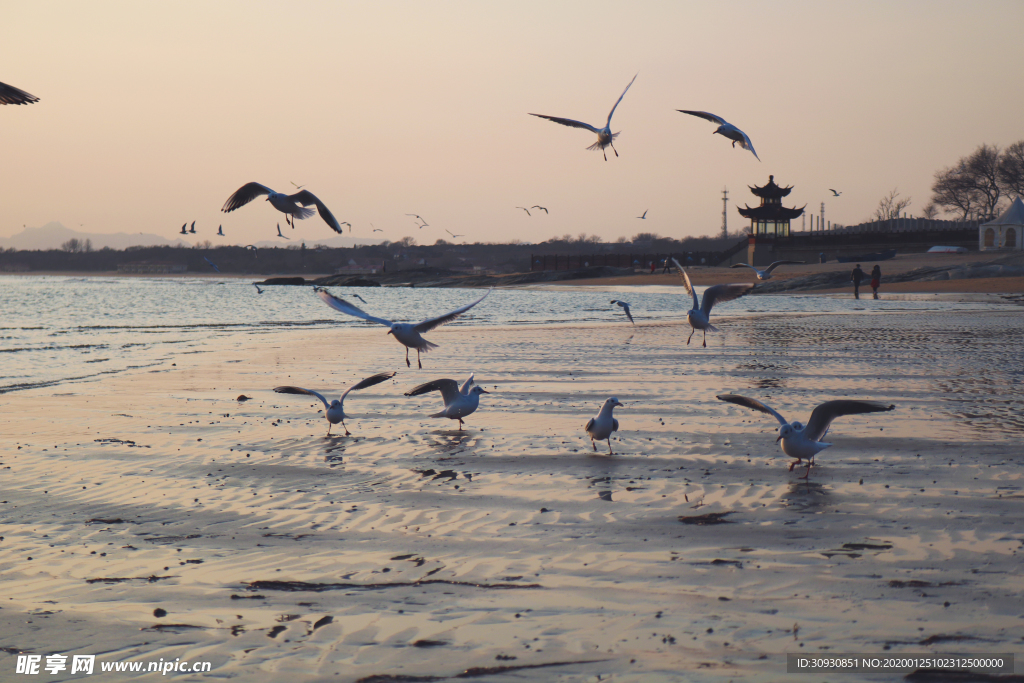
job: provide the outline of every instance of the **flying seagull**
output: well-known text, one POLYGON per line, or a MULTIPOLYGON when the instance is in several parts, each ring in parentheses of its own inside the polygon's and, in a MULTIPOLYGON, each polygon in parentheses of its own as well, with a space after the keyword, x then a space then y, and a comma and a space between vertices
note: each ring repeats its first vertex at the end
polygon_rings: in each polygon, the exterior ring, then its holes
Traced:
POLYGON ((830 188, 830 190, 833 194, 835 197, 841 196, 842 193, 830 188))
POLYGON ((642 216, 636 218, 641 219, 646 219, 646 215, 648 211, 649 210, 645 210, 642 216))
POLYGON ((329 423, 327 436, 329 436, 332 425, 340 423, 345 430, 345 436, 351 435, 344 423, 346 416, 343 409, 343 403, 347 395, 351 392, 367 388, 381 383, 393 377, 396 372, 382 372, 367 378, 351 386, 342 394, 341 398, 328 402, 326 398, 318 392, 294 386, 280 386, 273 389, 277 393, 312 395, 321 400, 325 408, 325 416, 329 423))
POLYGON ((611 300, 610 303, 613 304, 617 304, 622 307, 627 317, 631 323, 635 324, 630 312, 630 304, 626 302, 619 300, 611 300))
POLYGON ((780 265, 791 264, 801 264, 805 263, 804 261, 786 260, 772 262, 764 271, 758 269, 753 266, 743 263, 737 263, 732 265, 731 268, 744 267, 749 268, 755 272, 758 280, 763 281, 771 279, 773 270, 780 265))
POLYGON ((240 188, 229 197, 222 208, 222 212, 230 212, 250 202, 260 195, 268 195, 267 199, 273 207, 290 217, 304 219, 313 215, 314 211, 306 207, 315 204, 321 217, 329 227, 337 233, 343 232, 337 220, 326 206, 317 197, 307 190, 303 190, 291 195, 279 193, 261 184, 254 182, 250 182, 240 188))
POLYGON ((342 222, 338 225, 346 225, 350 228, 349 229, 350 234, 352 230, 352 227, 350 223, 348 222, 342 222))
POLYGON ((549 213, 548 209, 542 206, 536 205, 533 206, 529 208, 532 208, 542 210, 547 214, 549 213))
POLYGON ((187 235, 188 233, 187 228, 186 230, 187 224, 188 223, 184 223, 181 229, 181 233, 179 234, 187 235))
POLYGON ((518 208, 524 210, 527 214, 528 216, 532 216, 532 215, 529 210, 525 207, 518 206, 515 208, 518 208))
POLYGON ((619 423, 613 416, 613 408, 624 405, 620 403, 616 397, 607 398, 602 406, 598 415, 590 419, 586 425, 584 430, 591 436, 593 449, 596 453, 596 440, 607 440, 609 447, 609 455, 614 455, 610 442, 610 435, 619 429, 619 423))
POLYGON ((438 346, 424 339, 421 335, 447 323, 451 322, 480 302, 489 295, 490 290, 477 300, 440 316, 417 323, 397 323, 381 318, 369 315, 357 307, 343 299, 334 296, 322 288, 315 288, 316 293, 326 304, 343 313, 369 321, 385 325, 390 328, 388 334, 393 335, 398 342, 406 346, 406 358, 407 366, 411 367, 409 356, 409 347, 417 350, 418 367, 422 368, 420 355, 438 346))
POLYGON ((466 236, 465 235, 457 234, 452 233, 446 229, 445 228, 445 232, 446 232, 455 239, 462 237, 466 236))
POLYGON ((204 256, 204 260, 217 272, 219 273, 220 271, 218 267, 214 263, 204 256))
POLYGON ((195 226, 195 221, 193 221, 189 230, 190 234, 194 234, 196 233, 195 226))
POLYGON ((0 104, 7 104, 18 105, 35 103, 39 101, 39 98, 17 88, 0 82, 0 104))
POLYGON ((300 190, 304 188, 304 185, 299 185, 295 183, 292 181, 290 181, 290 185, 291 184, 298 190, 300 190))
POLYGON ((278 238, 279 237, 286 239, 291 239, 281 233, 281 229, 279 223, 277 225, 278 238))
POLYGON ((252 250, 254 254, 254 258, 258 258, 258 248, 254 245, 246 245, 244 248, 248 250, 252 250))
POLYGON ((755 399, 733 394, 717 395, 718 400, 729 402, 774 416, 780 423, 778 442, 781 441, 782 452, 797 460, 789 466, 789 472, 804 459, 808 459, 807 470, 801 479, 807 479, 816 454, 833 444, 821 442, 827 433, 830 424, 834 419, 846 415, 891 411, 895 406, 873 401, 849 400, 832 400, 821 404, 814 409, 806 426, 796 421, 789 423, 776 411, 767 405, 755 399))
POLYGON ((258 294, 262 294, 264 290, 260 289, 260 288, 257 283, 253 283, 253 284, 256 289, 258 293, 258 294))
POLYGON ((373 232, 383 232, 383 229, 379 229, 373 228, 372 224, 371 223, 372 231, 373 232))
POLYGON ((408 216, 414 217, 423 223, 419 227, 421 228, 429 225, 422 217, 417 214, 411 213, 404 214, 408 216))
POLYGON ((220 236, 224 236, 222 225, 220 225, 218 231, 217 235, 220 236))
POLYGON ((586 123, 575 120, 544 115, 534 114, 530 114, 567 126, 587 129, 597 134, 598 138, 597 142, 586 149, 591 150, 596 150, 601 149, 607 162, 607 158, 605 148, 611 146, 616 156, 619 156, 613 145, 614 140, 620 133, 612 133, 610 129, 610 123, 613 115, 618 105, 621 101, 626 92, 635 80, 635 75, 618 99, 609 113, 605 126, 600 129, 586 123))
POLYGON ((699 117, 720 125, 714 132, 720 134, 733 141, 733 148, 737 143, 744 149, 748 149, 760 162, 760 160, 747 134, 738 128, 716 115, 706 112, 701 111, 677 110, 677 111, 699 117))
POLYGON ((702 301, 698 302, 696 293, 685 270, 674 257, 672 260, 681 276, 685 289, 692 296, 693 307, 687 314, 687 319, 692 328, 691 334, 686 341, 688 346, 695 330, 700 328, 704 333, 703 345, 706 349, 706 334, 708 330, 715 332, 720 331, 709 323, 709 319, 712 308, 716 303, 730 301, 743 296, 751 291, 755 287, 754 283, 719 284, 707 288, 703 294, 702 301))
POLYGON ((460 387, 454 379, 439 379, 422 384, 405 393, 406 396, 416 396, 440 390, 445 407, 442 411, 429 416, 433 418, 444 417, 459 421, 459 431, 463 429, 463 418, 475 412, 478 407, 480 394, 489 393, 480 386, 472 386, 474 381, 473 373, 460 387))

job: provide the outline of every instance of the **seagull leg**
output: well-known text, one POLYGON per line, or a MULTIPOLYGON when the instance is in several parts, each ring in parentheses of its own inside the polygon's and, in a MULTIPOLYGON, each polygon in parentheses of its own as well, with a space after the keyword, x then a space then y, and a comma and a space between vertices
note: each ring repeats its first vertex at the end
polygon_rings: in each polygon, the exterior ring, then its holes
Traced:
POLYGON ((617 157, 619 156, 616 149, 615 149, 613 144, 611 142, 610 145, 615 153, 616 158, 617 157))
POLYGON ((596 445, 596 443, 592 436, 592 445, 594 452, 597 452, 596 445))
POLYGON ((607 161, 607 157, 606 152, 602 147, 602 151, 604 156, 604 160, 607 161))
POLYGON ((691 330, 691 334, 688 338, 687 341, 687 345, 689 345, 692 337, 695 330, 695 328, 692 328, 691 330))
POLYGON ((610 435, 607 440, 609 447, 609 455, 614 455, 610 442, 610 435))
POLYGON ((417 348, 417 354, 418 368, 422 370, 422 366, 420 358, 420 349, 417 348))
POLYGON ((802 463, 802 459, 798 458, 796 461, 791 463, 788 470, 790 472, 792 472, 796 465, 802 463))
POLYGON ((411 367, 411 363, 409 359, 409 350, 407 346, 406 351, 406 357, 407 367, 411 367))
POLYGON ((344 421, 342 420, 341 422, 342 426, 345 430, 345 434, 346 436, 350 436, 351 434, 345 425, 344 421))
POLYGON ((703 347, 706 348, 706 330, 704 330, 703 333, 703 347))
POLYGON ((809 477, 809 473, 813 463, 813 456, 808 462, 807 469, 804 476, 799 478, 802 479, 807 480, 809 477))
POLYGON ((327 436, 330 436, 332 424, 329 421, 328 433, 327 431, 327 436))
POLYGON ((463 422, 460 417, 459 419, 458 417, 459 425, 459 430, 462 431, 463 429, 463 422))

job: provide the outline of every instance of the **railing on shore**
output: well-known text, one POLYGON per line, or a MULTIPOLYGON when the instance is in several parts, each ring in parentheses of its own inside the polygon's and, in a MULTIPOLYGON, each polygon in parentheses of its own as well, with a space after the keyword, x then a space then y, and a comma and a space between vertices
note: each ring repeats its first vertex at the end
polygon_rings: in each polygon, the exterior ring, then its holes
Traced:
POLYGON ((531 271, 560 270, 575 270, 583 268, 604 266, 609 267, 629 268, 649 270, 653 262, 655 269, 664 269, 666 259, 676 258, 682 265, 716 265, 723 257, 723 251, 693 251, 678 253, 621 253, 565 255, 567 254, 541 255, 530 254, 531 271))

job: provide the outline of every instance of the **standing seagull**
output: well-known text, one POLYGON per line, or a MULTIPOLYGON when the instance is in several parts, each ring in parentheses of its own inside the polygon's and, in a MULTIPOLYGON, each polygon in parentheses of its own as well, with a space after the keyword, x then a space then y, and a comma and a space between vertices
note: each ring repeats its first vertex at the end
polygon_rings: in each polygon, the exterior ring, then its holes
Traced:
POLYGON ((0 82, 0 104, 8 104, 17 105, 34 103, 39 101, 39 98, 17 88, 0 82))
POLYGON ((736 263, 731 266, 732 268, 743 267, 752 269, 756 274, 758 280, 763 281, 771 279, 773 270, 780 265, 791 264, 801 264, 805 263, 804 261, 784 260, 772 262, 765 270, 759 270, 753 266, 743 263, 736 263))
POLYGON ((834 419, 846 415, 891 411, 895 406, 873 401, 849 400, 832 400, 821 404, 814 409, 806 426, 797 421, 789 423, 776 411, 767 405, 754 399, 734 394, 717 395, 719 400, 736 404, 774 416, 780 423, 778 442, 781 441, 782 452, 797 460, 789 466, 789 472, 804 459, 808 459, 807 470, 801 479, 807 479, 816 454, 832 445, 820 441, 827 433, 830 424, 834 419))
POLYGON ((438 346, 424 339, 421 335, 447 323, 451 322, 480 302, 489 295, 490 290, 477 300, 443 315, 414 324, 406 323, 397 323, 369 315, 357 307, 343 299, 334 296, 322 288, 316 288, 316 293, 326 304, 339 311, 358 318, 388 326, 389 332, 398 341, 406 347, 406 358, 407 366, 412 367, 409 358, 409 348, 415 348, 417 352, 418 367, 422 369, 420 355, 438 346))
POLYGON ((630 304, 626 302, 619 300, 611 300, 610 303, 613 304, 617 304, 622 307, 627 317, 631 323, 635 326, 635 323, 631 315, 630 310, 630 304))
POLYGON ((626 92, 635 80, 637 74, 633 78, 622 93, 609 113, 605 126, 599 129, 591 125, 575 120, 544 115, 534 114, 530 114, 567 126, 587 129, 597 134, 598 138, 596 143, 587 148, 589 150, 596 150, 601 149, 607 162, 607 158, 605 148, 611 146, 616 156, 619 156, 612 143, 619 133, 612 133, 610 129, 610 123, 613 115, 618 105, 621 101, 626 92))
POLYGON ((268 195, 267 200, 278 210, 293 218, 304 219, 313 215, 314 211, 306 207, 315 204, 321 217, 335 232, 341 234, 343 230, 337 220, 326 206, 317 197, 307 190, 303 190, 291 195, 279 193, 261 184, 254 182, 250 182, 240 188, 229 197, 222 208, 222 212, 230 212, 250 202, 260 195, 268 195))
POLYGON ((685 289, 692 297, 693 307, 687 314, 687 319, 693 329, 687 340, 688 346, 695 330, 700 329, 704 331, 703 345, 706 349, 706 331, 718 332, 719 330, 710 324, 709 319, 712 308, 717 302, 727 302, 743 296, 755 287, 754 283, 721 284, 708 287, 703 294, 702 301, 699 302, 695 291, 691 284, 686 272, 674 257, 672 260, 681 276, 685 289))
POLYGON ((479 394, 490 393, 478 386, 472 386, 475 378, 472 373, 460 388, 454 379, 440 379, 422 384, 405 393, 405 396, 416 396, 440 390, 445 407, 443 411, 429 416, 433 418, 444 417, 459 421, 459 431, 463 429, 463 418, 473 413, 479 407, 479 394))
POLYGON ((394 376, 396 372, 383 372, 367 378, 350 387, 342 394, 341 398, 328 402, 326 398, 318 392, 294 386, 280 386, 273 389, 276 393, 312 395, 321 400, 325 407, 325 416, 329 423, 328 436, 333 425, 340 422, 345 431, 346 436, 351 435, 344 423, 346 416, 343 410, 343 403, 347 395, 351 392, 367 388, 383 382, 394 376))
POLYGON ((593 449, 596 453, 596 440, 607 440, 609 447, 609 455, 614 455, 610 442, 610 435, 619 429, 619 423, 613 416, 613 408, 624 405, 620 403, 617 398, 611 397, 606 400, 597 416, 589 420, 585 427, 585 431, 591 436, 593 449))
POLYGON ((720 125, 714 132, 722 135, 733 141, 732 145, 734 148, 737 143, 744 149, 748 149, 760 162, 760 160, 747 134, 738 128, 716 115, 706 112, 700 111, 678 110, 677 111, 703 118, 720 125))

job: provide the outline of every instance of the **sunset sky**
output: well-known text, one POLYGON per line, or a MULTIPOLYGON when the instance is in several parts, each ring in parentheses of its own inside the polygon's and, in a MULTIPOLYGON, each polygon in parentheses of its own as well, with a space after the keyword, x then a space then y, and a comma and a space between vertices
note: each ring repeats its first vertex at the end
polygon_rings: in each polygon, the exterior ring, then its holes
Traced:
MULTIPOLYGON (((53 221, 86 233, 151 232, 171 238, 192 219, 216 245, 271 239, 282 216, 261 199, 228 215, 219 210, 231 192, 250 180, 289 192, 294 181, 318 195, 357 237, 414 238, 421 244, 463 233, 466 241, 542 241, 556 235, 593 233, 609 241, 645 230, 679 238, 720 231, 723 186, 730 190, 729 228, 744 225, 732 202, 756 204, 746 186, 764 184, 772 173, 780 184, 796 186, 788 202, 817 212, 825 200, 827 220, 850 224, 869 218, 880 198, 896 187, 918 213, 928 201, 933 173, 986 143, 1003 147, 1024 138, 1024 101, 1019 44, 1024 2, 830 2, 783 0, 768 2, 326 2, 194 1, 150 2, 7 0, 0 26, 0 80, 41 98, 30 106, 0 106, 0 238, 53 221), (597 136, 527 115, 531 112, 578 119, 600 126, 628 81, 639 73, 612 120, 620 157, 585 150, 597 136), (715 125, 675 110, 707 110, 727 119, 748 133, 762 161, 713 133, 715 125), (514 207, 537 204, 550 209, 530 217, 514 207), (431 225, 420 230, 406 213, 420 213, 431 225), (229 237, 213 237, 220 223, 229 237)), ((299 223, 295 234, 311 241, 334 235, 317 216, 299 223)))

